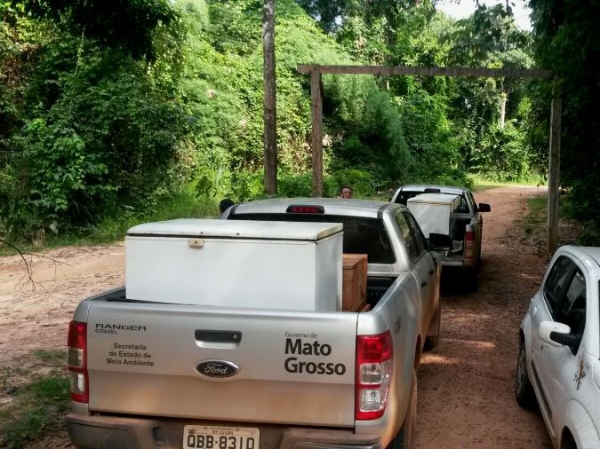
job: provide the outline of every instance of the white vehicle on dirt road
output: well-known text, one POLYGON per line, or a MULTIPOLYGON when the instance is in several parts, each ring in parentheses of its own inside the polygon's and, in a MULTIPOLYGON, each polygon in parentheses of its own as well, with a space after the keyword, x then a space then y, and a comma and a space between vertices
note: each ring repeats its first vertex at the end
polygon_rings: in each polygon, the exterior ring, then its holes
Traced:
POLYGON ((72 409, 66 420, 73 446, 83 449, 151 448, 250 449, 412 449, 416 447, 417 373, 424 347, 435 347, 439 341, 441 314, 439 283, 441 268, 433 253, 450 247, 450 237, 430 232, 428 242, 405 206, 375 201, 302 198, 265 200, 231 206, 225 213, 227 220, 183 219, 143 224, 130 229, 126 238, 126 286, 83 300, 76 309, 68 334, 72 409), (362 285, 357 295, 344 296, 344 278, 346 286, 362 285), (362 268, 344 272, 345 260, 358 260, 362 268))
MULTIPOLYGON (((480 265, 483 229, 483 218, 482 213, 491 212, 491 206, 487 203, 477 203, 471 191, 464 187, 419 184, 415 185, 404 185, 396 190, 391 202, 407 205, 410 200, 419 195, 426 194, 457 195, 459 199, 458 208, 452 212, 450 217, 452 231, 450 236, 459 246, 454 245, 452 249, 440 255, 440 262, 446 268, 452 268, 460 269, 465 277, 467 287, 471 290, 477 289, 477 273, 480 265)), ((419 225, 423 227, 424 223, 420 220, 419 225)))
POLYGON ((600 359, 599 306, 600 248, 569 246, 563 246, 557 250, 546 272, 540 289, 532 299, 520 329, 520 346, 516 374, 516 400, 522 407, 531 408, 539 407, 555 447, 561 449, 600 449, 600 359))

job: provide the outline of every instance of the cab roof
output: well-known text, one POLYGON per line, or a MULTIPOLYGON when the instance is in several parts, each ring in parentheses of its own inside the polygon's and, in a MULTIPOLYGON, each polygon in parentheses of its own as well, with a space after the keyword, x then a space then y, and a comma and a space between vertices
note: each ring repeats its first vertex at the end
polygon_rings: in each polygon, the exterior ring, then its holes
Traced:
POLYGON ((400 205, 382 201, 354 199, 322 198, 277 198, 273 199, 259 200, 240 204, 232 207, 230 211, 230 215, 256 214, 265 213, 287 213, 289 206, 322 206, 325 215, 356 216, 376 218, 387 208, 405 207, 400 205))
POLYGON ((581 246, 571 245, 566 245, 566 246, 559 248, 563 251, 571 252, 581 260, 583 261, 591 259, 596 265, 600 266, 600 247, 581 246))

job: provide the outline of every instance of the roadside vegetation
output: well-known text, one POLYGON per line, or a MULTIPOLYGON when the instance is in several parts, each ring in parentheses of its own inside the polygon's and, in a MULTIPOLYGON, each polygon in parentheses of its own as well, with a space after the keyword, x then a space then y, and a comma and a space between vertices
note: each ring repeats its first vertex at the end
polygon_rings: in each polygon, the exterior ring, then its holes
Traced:
POLYGON ((66 351, 50 350, 35 350, 31 356, 22 358, 28 361, 29 365, 14 369, 3 370, 0 380, 0 447, 10 449, 20 449, 29 443, 52 435, 64 430, 64 417, 70 404, 69 387, 69 382, 66 369, 66 351))
MULTIPOLYGON (((519 231, 519 239, 529 247, 536 247, 539 255, 546 255, 548 198, 547 194, 527 199, 528 212, 518 219, 519 231)), ((569 206, 565 199, 565 195, 561 195, 559 199, 559 214, 558 233, 560 238, 559 245, 574 244, 588 244, 586 240, 588 231, 579 221, 569 218, 569 214, 564 210, 569 206)))
MULTIPOLYGON (((227 196, 238 202, 263 197, 262 1, 179 0, 174 2, 130 0, 119 3, 119 10, 109 14, 100 0, 81 2, 14 0, 0 5, 0 239, 26 247, 112 241, 130 225, 142 221, 181 216, 215 216, 219 199, 227 196)), ((471 174, 502 182, 541 181, 547 158, 547 122, 538 119, 539 85, 521 80, 351 76, 324 76, 324 130, 325 196, 335 196, 341 185, 352 184, 356 196, 386 198, 400 183, 419 182, 470 185, 471 174)), ((296 73, 300 63, 468 66, 528 68, 535 66, 532 35, 517 29, 506 6, 482 7, 470 18, 456 22, 436 11, 433 2, 377 2, 281 0, 277 2, 278 196, 305 196, 311 193, 310 88, 307 77, 296 73)))

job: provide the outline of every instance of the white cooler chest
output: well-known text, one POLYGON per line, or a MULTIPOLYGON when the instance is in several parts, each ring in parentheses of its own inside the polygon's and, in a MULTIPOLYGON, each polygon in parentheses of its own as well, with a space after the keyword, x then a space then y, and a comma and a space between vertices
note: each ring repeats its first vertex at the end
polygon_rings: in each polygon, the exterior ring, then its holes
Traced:
POLYGON ((140 225, 129 229, 126 238, 126 297, 130 299, 165 303, 307 311, 341 311, 342 293, 342 225, 331 223, 311 223, 202 219, 179 219, 140 225))
POLYGON ((452 236, 451 222, 450 219, 451 213, 456 211, 461 202, 460 196, 452 194, 442 194, 424 193, 411 198, 407 202, 407 206, 417 221, 425 237, 428 238, 430 233, 438 233, 452 236))

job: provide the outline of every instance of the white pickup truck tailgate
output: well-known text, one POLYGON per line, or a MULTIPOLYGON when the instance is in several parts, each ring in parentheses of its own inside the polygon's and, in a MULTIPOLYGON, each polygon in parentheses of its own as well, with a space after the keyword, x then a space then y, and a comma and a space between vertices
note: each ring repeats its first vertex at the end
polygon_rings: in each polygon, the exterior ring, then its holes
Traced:
POLYGON ((324 426, 353 426, 355 397, 355 356, 357 313, 331 313, 256 311, 180 305, 97 301, 90 306, 88 318, 88 366, 90 390, 89 406, 91 411, 131 414, 293 424, 320 424, 324 426))

